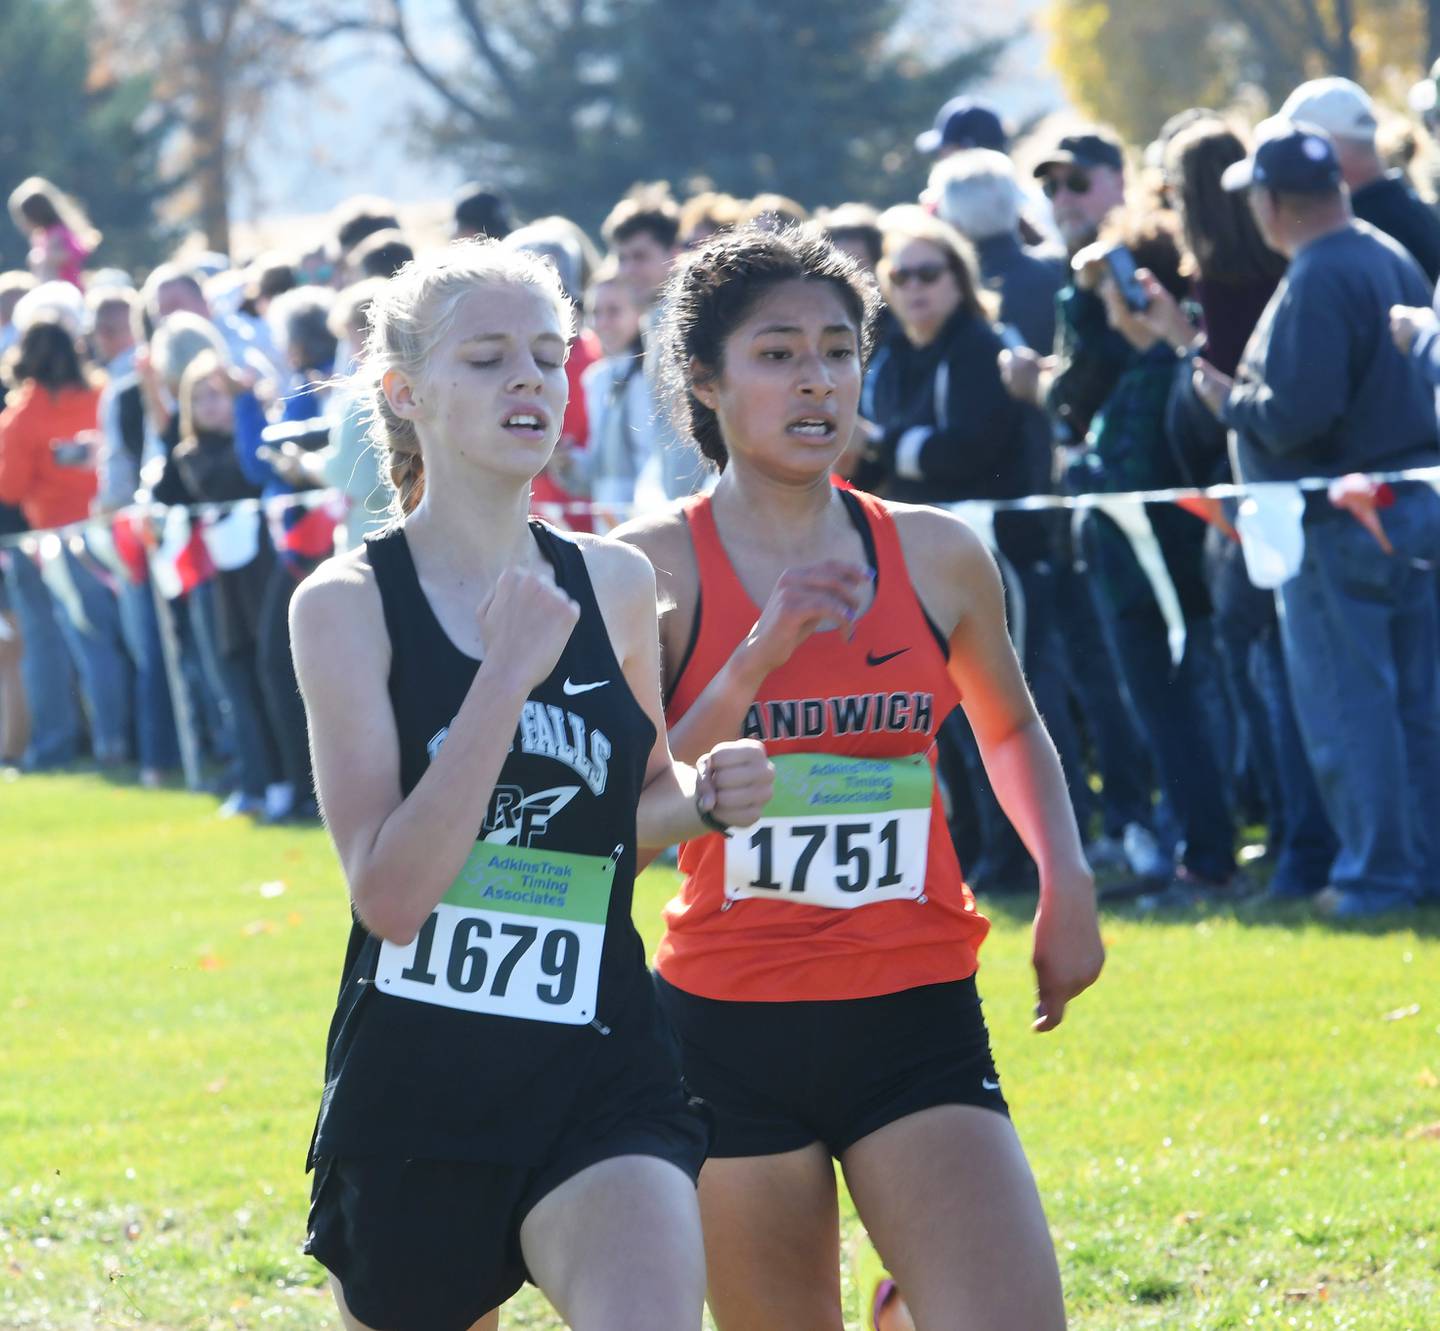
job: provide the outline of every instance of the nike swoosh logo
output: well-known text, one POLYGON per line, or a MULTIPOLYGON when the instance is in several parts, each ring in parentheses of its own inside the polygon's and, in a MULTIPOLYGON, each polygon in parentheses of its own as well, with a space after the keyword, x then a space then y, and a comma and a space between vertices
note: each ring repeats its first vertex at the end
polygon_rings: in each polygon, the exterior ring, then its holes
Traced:
POLYGON ((604 686, 611 681, 605 680, 581 684, 575 684, 567 677, 563 683, 563 691, 566 696, 576 696, 604 686))
POLYGON ((877 656, 872 652, 867 652, 866 661, 869 666, 879 666, 909 651, 908 647, 877 656))
POLYGON ((982 1078, 982 1089, 989 1091, 997 1091, 1001 1088, 998 1079, 992 1079, 988 1078, 982 1078))

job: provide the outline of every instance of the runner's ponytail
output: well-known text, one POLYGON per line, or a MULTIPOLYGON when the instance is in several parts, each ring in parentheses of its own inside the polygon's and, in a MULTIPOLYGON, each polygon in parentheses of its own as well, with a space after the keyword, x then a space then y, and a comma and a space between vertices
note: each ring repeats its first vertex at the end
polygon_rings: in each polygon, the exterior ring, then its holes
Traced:
POLYGON ((462 299, 489 285, 529 288, 554 303, 563 336, 568 339, 574 330, 574 311, 553 265, 535 255, 484 239, 453 243, 442 250, 407 263, 376 292, 368 311, 369 326, 356 378, 369 405, 368 428, 371 441, 380 454, 383 473, 392 492, 392 514, 399 520, 411 513, 423 498, 425 481, 424 453, 414 423, 397 414, 385 390, 385 375, 399 370, 412 384, 423 382, 433 351, 449 329, 462 299))

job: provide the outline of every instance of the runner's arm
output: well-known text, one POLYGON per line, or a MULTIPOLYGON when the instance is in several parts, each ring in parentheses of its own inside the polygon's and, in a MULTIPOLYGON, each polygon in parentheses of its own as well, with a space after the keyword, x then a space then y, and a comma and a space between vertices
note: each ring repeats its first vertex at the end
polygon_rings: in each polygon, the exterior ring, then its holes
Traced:
POLYGON ((943 576, 940 584, 957 590, 959 610, 942 621, 955 624, 950 637, 950 673, 957 685, 995 795, 1040 870, 1040 899, 1035 922, 1034 960, 1039 992, 1035 1029, 1045 1031, 1059 1025, 1067 1002, 1098 979, 1104 958, 1096 914, 1093 877, 1086 862, 1058 756, 1031 699, 1007 629, 1003 588, 994 559, 974 532, 952 514, 915 509, 906 524, 923 526, 923 545, 943 576))
POLYGON ((338 559, 328 562, 297 590, 290 609, 293 655, 308 718, 316 786, 325 820, 342 865, 356 913, 367 929, 390 942, 409 943, 457 876, 473 848, 528 693, 528 686, 492 654, 478 671, 444 743, 409 797, 401 795, 399 741, 387 683, 390 651, 380 601, 373 584, 353 561, 338 559))
POLYGON ((954 580, 966 589, 966 606, 950 637, 950 668, 998 800, 1040 870, 1041 882, 1059 890, 1088 890, 1090 878, 1057 752, 1034 706, 1006 626, 1004 592, 996 564, 978 537, 955 518, 945 552, 954 580))
POLYGON ((661 671, 654 568, 643 554, 618 542, 606 541, 589 547, 597 570, 603 577, 591 580, 606 590, 604 607, 628 687, 657 729, 637 813, 637 840, 640 847, 661 848, 704 834, 708 830, 700 815, 701 807, 725 824, 746 825, 758 817, 773 788, 773 772, 761 745, 748 740, 714 744, 702 751, 695 766, 676 760, 671 751, 661 699, 661 671))

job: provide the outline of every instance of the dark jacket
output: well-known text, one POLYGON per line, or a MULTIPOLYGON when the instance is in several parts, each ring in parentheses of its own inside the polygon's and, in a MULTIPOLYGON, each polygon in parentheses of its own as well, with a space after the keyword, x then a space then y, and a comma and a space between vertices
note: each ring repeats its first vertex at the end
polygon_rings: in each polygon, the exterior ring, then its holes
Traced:
POLYGON ((1017 329, 1028 346, 1042 355, 1050 355, 1054 348, 1056 327, 1056 298, 1068 280, 1068 266, 1063 255, 1024 247, 1016 236, 1002 235, 979 240, 975 246, 983 284, 1001 298, 1000 321, 1017 329))
MULTIPOLYGON (((917 349, 900 333, 876 353, 867 387, 868 417, 885 431, 874 464, 856 482, 902 502, 941 504, 960 500, 1014 498, 1049 490, 1049 426, 1041 413, 1016 401, 1004 388, 998 365, 1001 338, 985 319, 958 310, 931 344, 917 349)), ((1031 514, 998 514, 995 534, 1004 552, 1013 559, 1041 558, 1048 550, 1048 527, 1031 514)))
POLYGON ((1109 324, 1102 301, 1097 294, 1070 285, 1065 287, 1057 298, 1056 371, 1044 406, 1073 444, 1079 444, 1087 437, 1092 417, 1106 401, 1123 371, 1132 363, 1131 345, 1109 324))
MULTIPOLYGON (((1167 417, 1178 374, 1187 372, 1168 344, 1160 343, 1145 352, 1136 352, 1102 409, 1094 416, 1084 458, 1091 480, 1086 489, 1099 493, 1163 489, 1191 483, 1167 429, 1167 417)), ((1204 522, 1176 505, 1159 502, 1145 507, 1186 618, 1197 619, 1212 612, 1203 577, 1204 522)), ((1126 538, 1107 515, 1095 512, 1086 519, 1092 526, 1090 550, 1094 569, 1112 606, 1120 612, 1153 599, 1151 587, 1126 538)))
POLYGON ((237 456, 233 435, 202 432, 198 438, 180 442, 167 456, 163 474, 152 491, 155 502, 164 504, 217 503, 259 496, 259 488, 246 478, 237 456))
POLYGON ((1354 215, 1399 242, 1417 262, 1433 288, 1440 279, 1440 217, 1433 208, 1419 197, 1400 171, 1396 170, 1353 192, 1351 200, 1354 215))
POLYGON ((1201 308, 1205 345, 1205 360, 1233 378, 1249 338, 1278 284, 1278 279, 1239 283, 1201 277, 1194 282, 1194 295, 1201 308))
POLYGON ((1248 343, 1222 419, 1235 432, 1234 461, 1237 480, 1284 480, 1435 463, 1439 446, 1432 389, 1416 364, 1397 350, 1390 335, 1388 311, 1393 304, 1428 305, 1430 286, 1412 258, 1396 242, 1360 221, 1312 242, 1295 256, 1248 343))
MULTIPOLYGON (((250 482, 242 471, 233 435, 201 433, 197 439, 180 442, 167 458, 164 473, 151 492, 156 502, 167 504, 219 503, 259 496, 259 487, 250 482)), ((216 620, 219 651, 229 657, 251 652, 258 640, 263 596, 274 557, 262 513, 259 517, 259 543, 255 559, 241 568, 216 573, 216 620)))

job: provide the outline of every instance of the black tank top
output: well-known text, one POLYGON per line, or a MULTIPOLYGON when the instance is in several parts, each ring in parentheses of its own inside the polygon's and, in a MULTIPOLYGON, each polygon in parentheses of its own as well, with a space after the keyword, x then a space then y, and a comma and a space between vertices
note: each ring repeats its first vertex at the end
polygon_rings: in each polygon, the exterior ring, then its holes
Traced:
MULTIPOLYGON (((354 921, 328 1041, 326 1083, 311 1154, 497 1161, 521 1165, 540 1163, 559 1133, 652 1093, 680 1102, 680 1076, 630 911, 636 851, 635 815, 656 729, 622 677, 579 547, 536 520, 531 531, 562 587, 580 607, 578 622, 552 674, 530 693, 470 861, 501 868, 500 890, 490 868, 476 877, 471 905, 447 906, 460 881, 407 949, 385 944, 354 921), (592 895, 589 926, 527 915, 564 902, 571 863, 609 884, 608 907, 592 895), (591 1011, 575 964, 584 931, 599 961, 591 1011), (500 894, 517 914, 475 919, 500 894), (519 857, 557 855, 540 874, 519 857), (437 992, 451 1002, 491 1004, 489 1012, 440 1004, 437 992), (520 1000, 531 1015, 496 1014, 520 1000)), ((421 779, 469 690, 480 663, 460 651, 441 628, 421 588, 403 530, 395 529, 367 541, 392 649, 389 690, 399 733, 401 788, 407 797, 421 779)))

